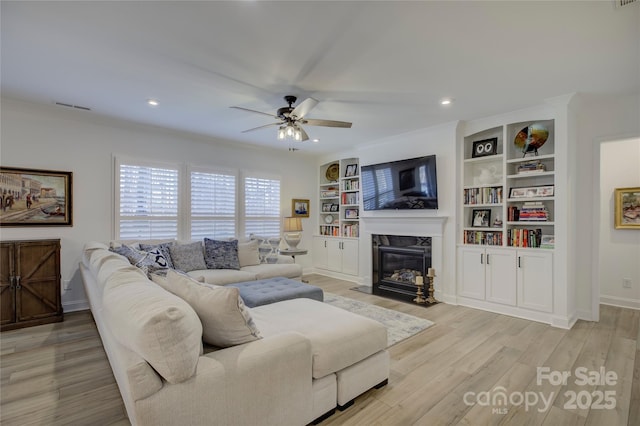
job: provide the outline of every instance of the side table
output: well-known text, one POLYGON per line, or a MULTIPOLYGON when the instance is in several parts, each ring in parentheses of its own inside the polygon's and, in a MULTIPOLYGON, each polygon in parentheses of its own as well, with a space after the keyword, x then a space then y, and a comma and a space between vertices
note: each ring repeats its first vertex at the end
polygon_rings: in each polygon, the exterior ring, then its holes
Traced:
POLYGON ((309 251, 305 249, 279 249, 279 254, 283 255, 290 256, 294 259, 294 264, 295 262, 295 256, 298 255, 306 255, 309 251))

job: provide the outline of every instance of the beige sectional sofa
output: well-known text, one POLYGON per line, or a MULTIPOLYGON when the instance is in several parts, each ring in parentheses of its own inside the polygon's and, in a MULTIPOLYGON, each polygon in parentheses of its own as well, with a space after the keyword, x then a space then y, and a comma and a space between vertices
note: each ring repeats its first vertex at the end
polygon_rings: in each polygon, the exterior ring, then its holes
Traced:
MULTIPOLYGON (((203 337, 211 333, 211 318, 203 318, 202 307, 169 291, 161 279, 153 281, 140 269, 132 265, 122 256, 108 250, 108 246, 101 243, 87 243, 80 268, 93 315, 131 422, 135 425, 304 425, 332 412, 337 407, 348 406, 355 397, 373 387, 387 383, 389 368, 386 329, 377 322, 315 300, 295 299, 252 308, 243 307, 240 300, 236 304, 253 330, 246 343, 221 348, 203 344, 203 337)), ((194 290, 203 291, 206 285, 182 276, 194 290)), ((164 280, 180 275, 171 271, 164 280)), ((217 287, 226 291, 238 291, 229 287, 217 287)))

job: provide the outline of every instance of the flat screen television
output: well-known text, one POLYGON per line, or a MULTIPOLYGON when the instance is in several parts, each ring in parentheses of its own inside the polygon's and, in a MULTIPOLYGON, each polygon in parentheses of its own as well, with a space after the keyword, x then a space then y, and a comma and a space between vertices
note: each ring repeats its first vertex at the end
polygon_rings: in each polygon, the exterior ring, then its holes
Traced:
POLYGON ((421 157, 390 162, 361 166, 361 175, 363 206, 364 210, 374 210, 429 209, 438 209, 436 161, 436 155, 430 155, 421 157))

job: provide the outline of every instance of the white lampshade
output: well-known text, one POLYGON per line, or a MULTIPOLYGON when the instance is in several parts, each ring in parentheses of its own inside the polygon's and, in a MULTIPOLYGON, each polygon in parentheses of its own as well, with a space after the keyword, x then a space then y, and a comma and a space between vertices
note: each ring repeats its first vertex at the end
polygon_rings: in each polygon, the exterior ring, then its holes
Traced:
POLYGON ((285 217, 283 225, 284 233, 284 238, 290 249, 295 250, 301 239, 301 231, 303 230, 301 220, 301 218, 297 217, 285 217))

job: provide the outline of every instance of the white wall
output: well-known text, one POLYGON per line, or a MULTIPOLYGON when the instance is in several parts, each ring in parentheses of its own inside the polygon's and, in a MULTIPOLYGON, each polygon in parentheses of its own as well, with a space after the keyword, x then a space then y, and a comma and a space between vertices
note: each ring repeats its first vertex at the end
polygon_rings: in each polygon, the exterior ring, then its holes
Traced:
MULTIPOLYGON (((575 256, 575 273, 577 310, 582 319, 597 319, 599 296, 597 289, 600 264, 618 264, 619 259, 609 257, 606 252, 600 249, 599 231, 600 227, 600 204, 609 202, 609 194, 601 194, 598 189, 600 185, 600 145, 605 142, 626 139, 640 136, 640 95, 636 93, 614 97, 590 96, 582 95, 578 116, 578 128, 576 158, 576 202, 575 211, 580 213, 574 216, 576 221, 575 256)), ((631 265, 618 265, 627 270, 631 265)))
MULTIPOLYGON (((160 160, 178 161, 199 165, 213 165, 275 174, 282 177, 281 200, 283 217, 291 215, 291 198, 315 199, 316 160, 299 152, 290 153, 285 146, 282 150, 266 150, 158 128, 103 118, 92 112, 68 110, 63 107, 38 105, 3 98, 1 122, 1 166, 69 171, 73 172, 73 227, 38 227, 0 228, 0 238, 4 240, 34 238, 61 238, 62 283, 68 282, 68 289, 63 291, 62 299, 65 311, 86 308, 86 301, 78 268, 84 243, 92 240, 107 241, 113 237, 113 202, 112 197, 113 175, 113 155, 160 160)), ((303 219, 304 234, 300 248, 310 248, 314 228, 308 219, 303 219)), ((300 256, 295 260, 307 269, 311 264, 311 256, 300 256)), ((312 212, 317 206, 312 203, 312 212)))
POLYGON ((632 187, 640 187, 640 139, 629 139, 620 141, 601 143, 600 166, 600 191, 601 195, 600 214, 600 248, 599 269, 600 299, 602 303, 631 307, 640 309, 640 231, 633 229, 614 229, 615 188, 632 187), (631 280, 632 284, 631 288, 624 288, 622 284, 623 277, 631 280))

